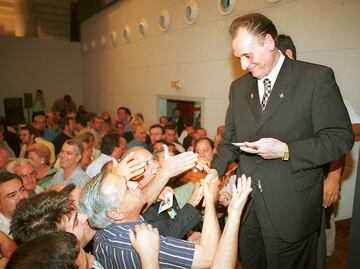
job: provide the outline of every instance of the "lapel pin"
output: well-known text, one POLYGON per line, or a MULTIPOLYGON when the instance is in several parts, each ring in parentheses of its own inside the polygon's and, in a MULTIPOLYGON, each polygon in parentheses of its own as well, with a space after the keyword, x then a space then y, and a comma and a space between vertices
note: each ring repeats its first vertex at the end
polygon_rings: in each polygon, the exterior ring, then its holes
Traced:
POLYGON ((254 94, 251 94, 251 99, 255 98, 254 97, 254 94))
POLYGON ((281 93, 280 96, 280 98, 284 98, 285 97, 283 93, 281 93))

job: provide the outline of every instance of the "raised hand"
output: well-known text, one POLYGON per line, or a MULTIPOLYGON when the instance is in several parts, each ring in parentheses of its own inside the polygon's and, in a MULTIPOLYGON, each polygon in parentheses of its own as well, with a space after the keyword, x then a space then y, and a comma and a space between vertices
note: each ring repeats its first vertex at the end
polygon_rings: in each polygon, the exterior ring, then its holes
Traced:
POLYGON ((248 198, 248 196, 252 190, 251 185, 251 177, 247 177, 243 174, 242 176, 238 178, 238 180, 237 185, 233 184, 233 189, 232 198, 228 207, 228 211, 229 215, 233 213, 236 213, 241 214, 244 207, 248 198))
POLYGON ((164 149, 164 162, 162 166, 159 170, 159 172, 163 176, 167 178, 170 178, 176 176, 185 171, 193 167, 198 159, 198 157, 196 153, 192 152, 186 152, 173 156, 169 156, 169 153, 168 148, 165 144, 163 145, 164 149))
POLYGON ((140 175, 144 172, 145 162, 143 161, 139 161, 132 158, 134 156, 134 152, 132 152, 126 156, 120 163, 113 168, 113 172, 118 175, 120 176, 124 176, 126 180, 130 180, 132 178, 140 175))
POLYGON ((159 233, 157 228, 153 228, 150 224, 143 223, 135 226, 134 231, 129 228, 129 238, 131 243, 133 247, 139 255, 142 263, 142 268, 158 268, 158 259, 160 247, 159 237, 160 239, 159 233))
POLYGON ((245 146, 241 146, 240 149, 245 152, 259 155, 260 156, 265 159, 274 159, 281 158, 284 156, 284 152, 288 151, 288 147, 287 144, 281 141, 274 138, 261 138, 260 140, 253 142, 245 142, 245 146))

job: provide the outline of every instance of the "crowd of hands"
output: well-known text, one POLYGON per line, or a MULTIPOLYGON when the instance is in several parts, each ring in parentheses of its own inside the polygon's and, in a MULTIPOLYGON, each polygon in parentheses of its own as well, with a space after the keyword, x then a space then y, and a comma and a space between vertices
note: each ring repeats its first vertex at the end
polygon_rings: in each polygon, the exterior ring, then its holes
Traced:
MULTIPOLYGON (((240 223, 241 215, 249 195, 252 190, 251 185, 251 178, 244 175, 238 178, 231 188, 232 192, 231 194, 226 193, 225 197, 219 194, 219 188, 220 182, 218 173, 215 169, 211 169, 206 161, 197 158, 197 154, 192 152, 186 152, 173 156, 169 155, 167 146, 163 144, 164 150, 164 163, 162 164, 159 172, 169 178, 179 174, 185 170, 204 171, 206 175, 196 186, 190 199, 194 201, 194 205, 199 204, 202 200, 202 206, 206 208, 206 204, 214 205, 221 200, 223 201, 222 205, 226 205, 228 214, 226 225, 217 247, 212 268, 219 268, 224 266, 224 247, 229 245, 229 234, 234 242, 237 246, 237 236, 233 236, 234 231, 238 234, 240 223), (232 227, 231 230, 226 228, 227 226, 232 227)), ((135 226, 133 230, 129 228, 129 238, 132 245, 140 257, 142 268, 159 268, 160 235, 158 229, 149 224, 144 223, 135 226)), ((128 181, 144 172, 145 163, 131 158, 134 154, 129 154, 116 166, 112 168, 112 172, 124 177, 128 181)), ((232 257, 227 257, 227 262, 232 264, 228 268, 234 268, 237 260, 237 247, 235 247, 233 253, 229 253, 232 257)), ((164 199, 165 195, 164 193, 172 190, 165 186, 157 201, 164 199)))

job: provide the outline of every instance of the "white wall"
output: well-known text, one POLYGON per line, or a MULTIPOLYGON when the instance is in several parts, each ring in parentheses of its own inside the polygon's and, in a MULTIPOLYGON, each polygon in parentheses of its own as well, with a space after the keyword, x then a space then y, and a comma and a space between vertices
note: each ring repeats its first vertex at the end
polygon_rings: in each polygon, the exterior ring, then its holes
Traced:
MULTIPOLYGON (((259 12, 270 17, 277 26, 279 32, 291 35, 298 49, 298 59, 305 60, 331 66, 335 71, 336 77, 344 98, 351 101, 355 108, 360 112, 360 93, 357 81, 360 68, 360 22, 358 15, 360 11, 360 0, 282 0, 274 5, 265 0, 237 0, 236 8, 230 15, 224 16, 218 13, 218 0, 198 0, 199 8, 199 19, 191 26, 184 21, 184 10, 187 0, 122 0, 82 23, 83 57, 84 99, 90 109, 98 112, 108 110, 114 115, 116 107, 123 105, 129 106, 133 112, 143 112, 147 122, 151 123, 157 120, 157 95, 167 95, 191 98, 203 98, 203 122, 210 135, 214 135, 217 126, 223 123, 228 101, 228 88, 231 82, 241 74, 238 60, 232 57, 228 28, 232 20, 240 15, 250 12, 259 12), (167 32, 162 32, 158 27, 159 13, 166 8, 171 15, 171 26, 167 32), (144 17, 148 22, 148 32, 142 37, 137 30, 138 25, 144 17), (126 42, 122 36, 124 25, 129 25, 132 33, 130 42, 126 42), (182 80, 183 89, 178 90, 171 88, 170 80, 182 80), (115 45, 111 41, 111 32, 117 33, 117 41, 115 45), (103 37, 103 45, 99 42, 103 37)), ((347 212, 351 212, 352 201, 345 205, 347 212)), ((354 175, 350 175, 349 183, 354 181, 354 175)))
MULTIPOLYGON (((38 88, 43 89, 46 99, 46 110, 50 110, 54 100, 66 94, 70 94, 78 105, 83 103, 83 97, 81 57, 81 45, 78 43, 62 41, 47 41, 38 39, 9 37, 0 36, 0 75, 1 99, 5 97, 22 97, 25 92, 34 94, 38 88)), ((0 114, 5 115, 3 99, 0 104, 0 114)))

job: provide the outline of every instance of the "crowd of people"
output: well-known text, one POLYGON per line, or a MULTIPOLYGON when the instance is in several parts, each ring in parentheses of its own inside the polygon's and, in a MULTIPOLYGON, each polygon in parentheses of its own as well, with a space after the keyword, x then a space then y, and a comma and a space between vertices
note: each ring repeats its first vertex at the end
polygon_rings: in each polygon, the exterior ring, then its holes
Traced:
MULTIPOLYGON (((162 116, 148 127, 141 113, 132 113, 128 107, 118 107, 115 118, 108 111, 98 114, 87 112, 83 105, 78 108, 70 96, 66 95, 55 102, 50 112, 46 112, 42 90, 37 90, 33 121, 16 131, 7 125, 4 117, 0 118, 0 268, 72 268, 235 268, 239 254, 244 268, 316 268, 317 239, 321 221, 323 166, 336 160, 352 148, 353 134, 347 112, 330 69, 291 60, 278 50, 278 35, 272 21, 260 14, 250 14, 235 19, 230 28, 234 53, 239 58, 243 69, 249 70, 249 74, 232 83, 225 126, 218 126, 214 139, 208 138, 206 129, 195 125, 193 119, 183 119, 176 108, 172 117, 162 116), (294 87, 291 93, 278 86, 279 82, 294 87), (299 74, 304 78, 300 83, 290 81, 299 74)), ((337 197, 327 198, 324 208, 336 201, 337 197)))

